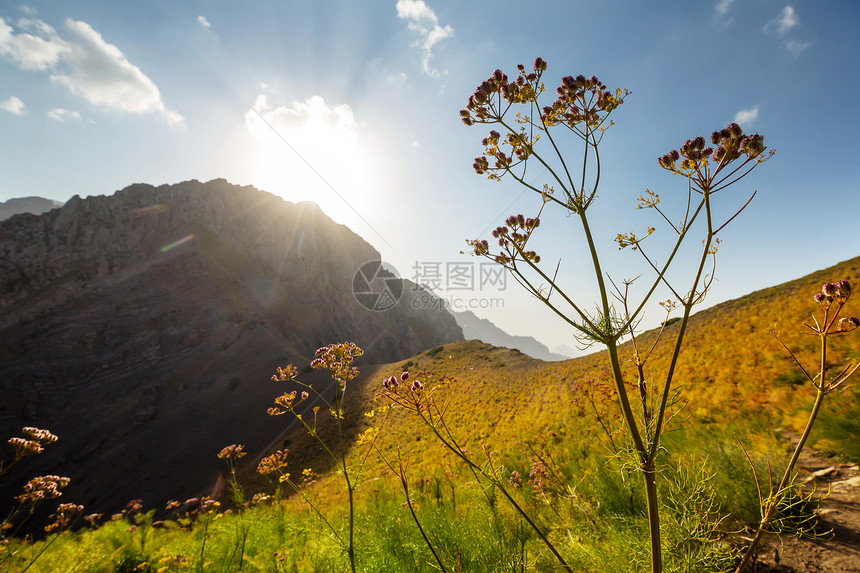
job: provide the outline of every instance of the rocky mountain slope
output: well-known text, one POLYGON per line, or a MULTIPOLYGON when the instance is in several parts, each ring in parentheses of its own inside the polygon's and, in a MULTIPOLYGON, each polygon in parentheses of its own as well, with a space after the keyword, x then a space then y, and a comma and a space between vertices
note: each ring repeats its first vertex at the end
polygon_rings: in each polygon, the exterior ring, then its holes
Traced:
POLYGON ((73 479, 63 499, 85 504, 92 511, 114 511, 131 498, 141 498, 152 507, 167 498, 196 495, 224 469, 215 454, 229 443, 245 443, 250 451, 263 449, 281 430, 282 419, 267 417, 266 410, 280 389, 269 379, 277 365, 307 365, 317 347, 333 342, 354 341, 367 351, 363 364, 399 360, 436 345, 463 339, 461 330, 449 314, 431 310, 414 310, 402 302, 380 312, 367 309, 353 295, 355 273, 364 263, 380 259, 377 251, 347 228, 329 220, 314 203, 293 204, 267 193, 217 180, 206 183, 191 181, 169 186, 133 185, 111 196, 73 197, 63 208, 40 215, 18 215, 0 224, 0 389, 0 428, 4 436, 18 435, 21 425, 47 427, 61 438, 44 453, 23 463, 0 484, 0 500, 9 500, 26 478, 50 472, 73 479))

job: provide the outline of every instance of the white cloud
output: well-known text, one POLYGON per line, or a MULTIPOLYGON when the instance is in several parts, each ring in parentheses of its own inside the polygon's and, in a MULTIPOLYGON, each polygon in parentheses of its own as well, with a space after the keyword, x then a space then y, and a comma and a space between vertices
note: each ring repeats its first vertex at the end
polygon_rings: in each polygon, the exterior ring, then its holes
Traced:
POLYGON ((61 56, 69 50, 68 44, 60 38, 53 28, 38 20, 23 19, 18 21, 18 27, 21 31, 16 34, 12 27, 0 16, 0 54, 11 60, 24 70, 36 70, 43 71, 51 68, 57 64, 61 56))
POLYGON ((727 13, 731 4, 736 0, 720 0, 715 7, 715 11, 723 15, 727 13))
POLYGON ((302 132, 312 132, 321 139, 325 139, 326 135, 337 135, 339 140, 345 138, 353 141, 357 138, 354 114, 348 103, 330 107, 321 96, 315 95, 303 102, 294 102, 289 106, 272 107, 269 103, 266 95, 259 95, 252 109, 245 113, 245 124, 249 132, 256 137, 263 139, 273 136, 272 130, 285 137, 302 132))
POLYGON ((733 121, 745 127, 749 127, 757 120, 759 112, 759 106, 756 106, 750 109, 743 109, 737 112, 733 121))
POLYGON ((784 34, 796 27, 799 26, 799 20, 793 8, 787 5, 779 15, 765 25, 764 29, 767 31, 774 30, 779 34, 784 34))
POLYGON ((812 41, 787 41, 784 45, 785 49, 793 56, 798 57, 804 52, 812 45, 812 41))
POLYGON ((92 104, 132 113, 151 113, 161 116, 173 125, 183 123, 184 119, 176 112, 166 108, 155 84, 138 68, 129 62, 123 54, 115 45, 105 42, 101 35, 85 22, 68 19, 65 23, 65 38, 61 38, 52 27, 39 20, 22 19, 17 23, 18 33, 0 17, 0 54, 13 61, 23 69, 51 72, 50 80, 83 97, 92 104))
POLYGON ((19 116, 26 114, 24 103, 18 97, 12 96, 4 100, 0 100, 0 109, 19 116))
POLYGON ((198 15, 197 19, 200 24, 203 28, 210 29, 211 27, 211 23, 204 16, 200 15, 198 15))
POLYGON ((419 39, 416 43, 422 50, 421 64, 424 72, 431 77, 439 77, 440 72, 431 66, 434 49, 439 42, 454 35, 454 30, 450 25, 440 26, 438 18, 434 11, 422 0, 398 0, 396 6, 398 17, 407 21, 408 28, 419 35, 419 39))
POLYGON ((61 108, 56 108, 48 111, 46 114, 47 117, 58 121, 63 122, 74 120, 81 120, 81 116, 79 112, 68 110, 61 108))

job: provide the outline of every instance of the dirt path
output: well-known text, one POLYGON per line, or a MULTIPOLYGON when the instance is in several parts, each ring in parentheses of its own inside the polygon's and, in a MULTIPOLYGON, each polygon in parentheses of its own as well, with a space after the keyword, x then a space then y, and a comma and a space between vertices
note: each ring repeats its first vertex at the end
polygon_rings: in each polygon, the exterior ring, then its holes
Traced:
POLYGON ((820 541, 809 541, 792 538, 781 541, 772 538, 767 548, 762 551, 757 571, 764 573, 802 573, 811 572, 860 573, 860 467, 856 464, 839 464, 819 456, 811 449, 802 454, 798 464, 801 479, 816 484, 818 492, 828 492, 828 487, 832 488, 831 494, 821 501, 819 515, 820 531, 832 530, 832 535, 820 541))

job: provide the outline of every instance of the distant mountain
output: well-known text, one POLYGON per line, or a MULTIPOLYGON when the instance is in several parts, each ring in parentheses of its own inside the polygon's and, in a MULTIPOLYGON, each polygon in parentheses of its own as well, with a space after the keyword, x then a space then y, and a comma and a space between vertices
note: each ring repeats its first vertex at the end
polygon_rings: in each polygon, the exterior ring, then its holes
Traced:
MULTIPOLYGON (((418 310, 396 298, 413 287, 379 270, 380 253, 346 227, 333 222, 313 203, 293 204, 256 189, 216 180, 206 183, 195 181, 157 187, 137 183, 108 197, 71 198, 62 208, 44 214, 13 217, 0 226, 0 437, 19 435, 21 426, 43 426, 61 437, 45 453, 18 465, 0 484, 0 512, 26 478, 47 473, 65 475, 73 479, 63 499, 85 504, 89 511, 115 511, 131 498, 142 498, 149 506, 202 493, 225 468, 215 454, 230 443, 243 443, 252 454, 267 447, 283 428, 284 418, 270 418, 265 412, 282 388, 269 380, 276 366, 294 363, 301 369, 312 360, 316 348, 334 342, 353 341, 366 350, 358 365, 394 361, 464 337, 454 319, 444 311, 418 310)), ((315 386, 324 392, 328 381, 322 376, 315 386)))
POLYGON ((11 199, 5 202, 0 202, 0 222, 17 214, 28 213, 38 215, 60 207, 64 204, 56 201, 39 197, 27 197, 23 198, 17 198, 11 199))
POLYGON ((582 354, 568 345, 561 344, 563 345, 558 345, 552 348, 550 352, 572 358, 582 354))
POLYGON ((465 339, 470 340, 477 339, 497 347, 516 349, 534 358, 546 361, 555 361, 568 360, 570 356, 552 352, 545 346, 532 337, 510 335, 488 320, 480 318, 470 311, 450 311, 463 331, 465 339))

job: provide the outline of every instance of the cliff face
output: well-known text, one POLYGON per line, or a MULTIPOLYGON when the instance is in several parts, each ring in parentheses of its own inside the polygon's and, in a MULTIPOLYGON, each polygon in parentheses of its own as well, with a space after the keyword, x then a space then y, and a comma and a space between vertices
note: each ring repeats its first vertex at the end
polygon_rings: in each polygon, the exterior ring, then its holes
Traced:
POLYGON ((267 446, 283 427, 284 418, 268 418, 264 412, 281 389, 269 379, 276 366, 291 362, 302 368, 312 359, 315 348, 333 342, 354 341, 367 352, 356 364, 396 361, 436 345, 462 339, 462 332, 447 312, 412 309, 407 300, 412 285, 403 285, 404 299, 386 311, 368 311, 352 294, 356 269, 380 257, 372 247, 348 229, 329 220, 314 203, 291 204, 267 193, 217 180, 205 184, 194 181, 168 186, 133 185, 109 197, 73 198, 61 209, 40 215, 18 215, 0 224, 0 387, 5 395, 0 405, 0 428, 5 436, 17 435, 22 425, 45 427, 61 437, 41 455, 27 460, 0 485, 0 506, 27 477, 46 472, 72 477, 65 499, 88 505, 92 511, 110 511, 138 496, 154 506, 167 498, 197 495, 218 476, 217 451, 232 443, 244 443, 253 454, 267 446))

